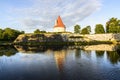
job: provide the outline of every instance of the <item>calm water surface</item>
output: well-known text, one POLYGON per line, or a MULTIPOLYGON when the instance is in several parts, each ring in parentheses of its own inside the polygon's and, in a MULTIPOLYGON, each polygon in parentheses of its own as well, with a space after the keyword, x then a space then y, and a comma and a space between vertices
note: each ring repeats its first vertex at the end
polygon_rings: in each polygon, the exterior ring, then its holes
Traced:
POLYGON ((17 48, 15 48, 11 46, 1 46, 0 49, 0 80, 120 80, 120 53, 119 48, 118 46, 116 50, 116 46, 109 45, 109 46, 102 47, 105 49, 97 48, 99 47, 95 46, 79 47, 46 47, 36 46, 32 47, 22 46, 14 46, 17 48))

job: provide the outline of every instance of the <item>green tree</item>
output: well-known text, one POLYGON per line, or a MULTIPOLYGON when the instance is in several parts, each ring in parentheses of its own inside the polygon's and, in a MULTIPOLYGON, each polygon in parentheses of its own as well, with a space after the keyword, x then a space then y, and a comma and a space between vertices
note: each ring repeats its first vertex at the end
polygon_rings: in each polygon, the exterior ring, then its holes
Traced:
POLYGON ((5 29, 0 31, 1 33, 2 38, 0 38, 0 40, 8 41, 12 41, 16 39, 18 35, 23 34, 25 32, 23 31, 20 32, 20 31, 9 28, 5 28, 5 29))
POLYGON ((104 28, 102 24, 96 24, 95 29, 95 34, 100 34, 105 33, 105 32, 104 28))
POLYGON ((12 40, 13 39, 15 35, 14 30, 10 29, 11 28, 6 28, 5 30, 4 28, 3 37, 5 40, 12 40))
POLYGON ((106 32, 109 33, 120 33, 120 29, 119 31, 120 27, 120 20, 117 20, 119 19, 112 17, 114 18, 112 18, 107 22, 106 23, 106 32))
POLYGON ((2 40, 3 39, 2 34, 3 34, 3 30, 1 28, 0 30, 0 40, 2 40))
POLYGON ((90 35, 91 29, 91 27, 90 26, 86 26, 87 29, 90 35))
POLYGON ((42 32, 38 29, 37 29, 33 32, 35 33, 39 33, 42 32))
POLYGON ((45 33, 47 32, 43 30, 41 31, 38 29, 37 29, 33 32, 38 34, 39 33, 45 33))
POLYGON ((91 27, 89 26, 87 26, 81 30, 81 34, 90 34, 91 30, 91 27))
POLYGON ((109 24, 109 33, 117 33, 117 25, 116 27, 114 22, 113 22, 109 24))
POLYGON ((40 33, 46 33, 46 31, 42 30, 44 31, 40 31, 40 33))
POLYGON ((80 33, 80 29, 81 29, 80 25, 75 25, 74 28, 74 33, 80 33))

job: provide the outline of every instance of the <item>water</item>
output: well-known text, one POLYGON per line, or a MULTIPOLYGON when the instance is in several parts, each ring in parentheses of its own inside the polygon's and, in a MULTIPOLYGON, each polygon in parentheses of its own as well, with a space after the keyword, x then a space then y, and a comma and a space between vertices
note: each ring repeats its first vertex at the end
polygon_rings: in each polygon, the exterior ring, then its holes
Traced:
POLYGON ((65 46, 55 47, 37 46, 15 46, 15 48, 10 46, 1 46, 0 49, 0 80, 120 80, 120 55, 119 46, 107 45, 95 45, 91 46, 71 46, 67 47, 65 46))

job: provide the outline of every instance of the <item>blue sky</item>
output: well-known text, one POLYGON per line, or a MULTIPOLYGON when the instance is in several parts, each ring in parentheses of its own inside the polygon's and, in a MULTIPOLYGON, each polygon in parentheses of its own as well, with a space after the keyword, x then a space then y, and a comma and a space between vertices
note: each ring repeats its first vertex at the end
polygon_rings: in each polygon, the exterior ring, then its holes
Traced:
POLYGON ((88 25, 89 25, 92 27, 92 31, 94 31, 94 28, 95 24, 101 23, 101 24, 105 25, 105 22, 109 20, 111 17, 115 17, 119 19, 120 19, 120 4, 119 6, 120 0, 0 0, 0 28, 4 28, 8 27, 20 30, 23 30, 27 32, 33 32, 34 30, 39 28, 41 30, 53 31, 54 22, 58 15, 59 15, 62 17, 63 21, 67 28, 67 31, 73 31, 74 27, 72 27, 76 24, 82 25, 81 26, 82 28, 88 25))

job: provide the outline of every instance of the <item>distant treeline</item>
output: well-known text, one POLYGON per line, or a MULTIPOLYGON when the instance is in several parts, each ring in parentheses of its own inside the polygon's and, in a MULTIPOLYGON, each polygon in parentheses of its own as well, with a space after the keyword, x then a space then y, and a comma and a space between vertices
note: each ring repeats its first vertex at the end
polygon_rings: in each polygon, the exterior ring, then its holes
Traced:
MULTIPOLYGON (((120 20, 116 18, 112 17, 114 18, 108 19, 110 20, 106 22, 105 26, 102 25, 104 24, 97 24, 95 25, 95 29, 94 30, 95 34, 99 34, 110 33, 120 33, 120 20)), ((86 34, 90 34, 91 32, 91 26, 87 26, 82 29, 81 29, 80 25, 75 25, 74 28, 74 33, 86 34)))
POLYGON ((18 35, 23 34, 24 34, 24 31, 21 31, 9 28, 4 28, 6 29, 0 29, 0 41, 14 41, 17 37, 18 35))

